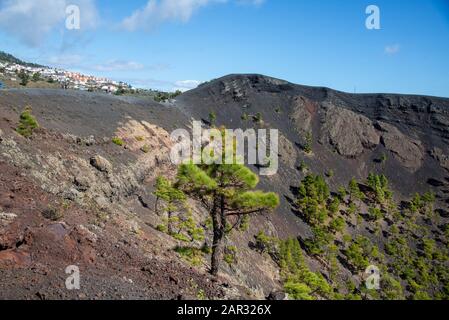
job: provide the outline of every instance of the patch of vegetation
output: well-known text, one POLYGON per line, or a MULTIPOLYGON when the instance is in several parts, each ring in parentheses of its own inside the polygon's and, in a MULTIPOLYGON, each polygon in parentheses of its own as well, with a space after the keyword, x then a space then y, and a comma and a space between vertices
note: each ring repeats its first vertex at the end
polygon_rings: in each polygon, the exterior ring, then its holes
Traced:
POLYGON ((307 132, 309 133, 306 133, 304 146, 303 147, 304 152, 306 152, 308 154, 312 153, 313 143, 313 136, 311 132, 307 132))
POLYGON ((216 113, 214 112, 210 112, 209 115, 209 122, 212 127, 214 127, 216 123, 217 117, 216 113))
POLYGON ((305 263, 300 245, 297 239, 290 239, 281 242, 279 255, 280 259, 279 261, 282 277, 284 281, 284 287, 290 298, 298 300, 315 300, 320 298, 325 299, 331 298, 333 294, 332 288, 322 275, 319 273, 312 272, 305 263))
POLYGON ((153 99, 157 102, 165 102, 169 100, 174 99, 178 96, 182 94, 183 93, 179 90, 176 91, 171 93, 167 92, 156 91, 156 92, 153 97, 153 99))
POLYGON ((234 246, 227 246, 225 249, 224 256, 224 260, 227 264, 231 266, 235 264, 237 260, 237 248, 234 246))
POLYGON ((150 151, 151 150, 149 145, 147 144, 146 144, 139 149, 144 153, 149 153, 150 151))
POLYGON ((302 160, 300 163, 300 164, 298 168, 302 173, 307 173, 308 169, 309 169, 306 163, 304 163, 306 162, 302 160))
POLYGON ((116 137, 112 138, 112 143, 113 143, 118 146, 122 146, 120 147, 124 146, 124 141, 119 137, 116 137))
POLYGON ((203 252, 199 249, 191 247, 184 247, 178 246, 175 248, 175 252, 176 252, 189 263, 193 266, 197 267, 202 265, 203 263, 203 252))
POLYGON ((389 183, 387 177, 384 175, 379 175, 371 173, 370 173, 368 177, 367 182, 368 186, 375 192, 377 202, 383 204, 386 200, 390 200, 392 197, 392 193, 389 189, 389 183))
POLYGON ((28 86, 27 85, 29 81, 29 76, 27 72, 24 72, 26 71, 22 69, 18 74, 18 76, 21 81, 20 80, 20 85, 24 86, 28 86))
POLYGON ((264 120, 262 120, 262 115, 259 111, 259 113, 256 113, 253 117, 253 121, 256 123, 260 123, 264 120))
POLYGON ((296 202, 306 221, 314 225, 321 223, 323 223, 328 216, 326 205, 327 200, 330 195, 329 187, 322 176, 307 175, 303 180, 300 185, 296 202))
POLYGON ((26 107, 24 111, 21 113, 20 117, 19 124, 16 130, 19 134, 26 138, 28 138, 32 136, 34 130, 38 128, 39 128, 39 124, 37 122, 35 118, 32 114, 32 110, 31 107, 26 107))

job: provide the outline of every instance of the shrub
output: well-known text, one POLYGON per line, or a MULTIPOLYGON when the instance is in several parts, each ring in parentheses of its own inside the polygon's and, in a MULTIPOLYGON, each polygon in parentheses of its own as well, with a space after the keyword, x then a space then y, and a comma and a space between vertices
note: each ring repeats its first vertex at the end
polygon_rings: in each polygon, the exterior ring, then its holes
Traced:
POLYGON ((308 169, 308 167, 306 163, 303 160, 300 162, 299 169, 302 173, 306 173, 308 169))
POLYGON ((280 248, 280 264, 282 273, 284 280, 284 287, 286 291, 292 299, 315 300, 317 297, 328 298, 332 295, 332 288, 321 274, 312 272, 305 263, 300 245, 297 239, 292 239, 281 242, 280 248))
POLYGON ((308 153, 309 155, 312 151, 313 141, 313 137, 311 132, 308 132, 305 137, 305 142, 303 148, 304 152, 308 153))
POLYGON ((201 250, 196 248, 190 247, 182 247, 178 246, 175 248, 175 252, 176 252, 188 262, 194 266, 200 266, 203 262, 203 254, 201 250))
POLYGON ((341 203, 339 198, 335 197, 335 199, 334 197, 328 207, 329 211, 334 214, 338 213, 340 206, 341 203))
POLYGON ((165 225, 161 224, 156 227, 156 228, 159 232, 166 233, 167 233, 168 229, 169 228, 165 225))
POLYGON ((349 194, 351 198, 352 201, 357 200, 362 200, 364 199, 364 195, 360 190, 357 180, 354 178, 350 180, 348 188, 349 188, 349 194))
POLYGON ((24 111, 21 113, 18 127, 16 130, 19 134, 26 138, 28 138, 32 135, 33 131, 39 127, 38 123, 34 117, 31 113, 32 110, 31 107, 26 107, 24 111))
POLYGON ((268 253, 275 261, 278 260, 277 254, 279 241, 275 238, 267 235, 262 231, 260 231, 255 237, 256 242, 255 246, 258 251, 262 253, 268 253))
POLYGON ((378 208, 370 207, 369 210, 369 216, 371 220, 376 221, 377 221, 383 218, 382 211, 378 208))
POLYGON ((346 226, 346 224, 345 220, 341 217, 337 217, 336 219, 332 220, 329 227, 332 231, 337 232, 342 232, 346 226))
POLYGON ((143 146, 142 146, 140 150, 145 153, 149 153, 150 151, 150 146, 146 144, 143 146))
POLYGON ((112 137, 112 142, 117 145, 119 146, 123 146, 124 145, 124 141, 120 138, 118 137, 114 137, 113 139, 112 137))
POLYGON ((262 121, 262 117, 261 113, 257 113, 257 114, 253 116, 253 118, 254 122, 259 123, 263 122, 262 121))
POLYGON ((217 116, 215 112, 210 112, 209 115, 209 122, 211 126, 215 126, 217 118, 217 116))
POLYGON ((236 259, 237 252, 237 248, 234 246, 228 246, 225 248, 224 257, 224 261, 230 266, 236 263, 237 257, 236 259))
POLYGON ((24 86, 28 86, 27 85, 29 81, 29 77, 28 73, 26 73, 23 69, 19 72, 18 76, 20 80, 21 79, 20 85, 24 86))

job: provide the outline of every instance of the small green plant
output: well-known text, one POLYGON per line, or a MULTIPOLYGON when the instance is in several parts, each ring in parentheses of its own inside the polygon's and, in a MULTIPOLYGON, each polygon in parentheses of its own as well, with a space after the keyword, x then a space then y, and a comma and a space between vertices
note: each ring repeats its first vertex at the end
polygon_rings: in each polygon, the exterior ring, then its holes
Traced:
POLYGON ((146 144, 140 148, 141 151, 145 153, 149 153, 150 151, 150 146, 146 144))
POLYGON ((231 266, 236 263, 237 249, 235 246, 227 246, 225 249, 224 257, 224 261, 229 265, 231 266))
POLYGON ((261 123, 262 121, 262 115, 259 111, 257 114, 253 116, 253 121, 256 123, 261 123))
POLYGON ((166 225, 162 224, 159 225, 155 228, 160 232, 165 233, 167 233, 168 229, 168 227, 166 225))
POLYGON ((250 216, 248 215, 244 216, 243 216, 240 222, 239 227, 239 231, 246 232, 248 230, 250 221, 250 216))
POLYGON ((241 118, 243 121, 247 121, 249 117, 247 113, 246 112, 242 114, 241 118))
POLYGON ((40 81, 41 74, 38 72, 37 72, 33 74, 32 79, 33 82, 37 82, 40 81))
POLYGON ((200 266, 203 262, 203 252, 199 249, 191 247, 182 247, 178 246, 175 248, 175 252, 176 252, 188 262, 192 265, 195 266, 200 266))
POLYGON ((139 142, 141 142, 145 140, 145 137, 143 136, 136 136, 135 139, 139 142))
POLYGON ((203 301, 207 299, 207 297, 204 290, 203 289, 199 289, 201 290, 198 290, 197 295, 197 299, 201 301, 203 301))
POLYGON ((337 217, 330 223, 329 228, 334 232, 341 232, 345 229, 346 225, 346 224, 345 220, 341 217, 337 217))
POLYGON ((307 173, 308 169, 308 167, 306 163, 302 160, 299 166, 299 170, 303 173, 307 173))
POLYGON ((28 138, 32 135, 34 130, 38 128, 39 128, 39 124, 37 122, 35 118, 31 113, 32 111, 31 107, 26 107, 24 111, 21 113, 18 127, 16 130, 19 134, 26 138, 28 138))
POLYGON ((117 137, 113 137, 115 138, 112 138, 112 142, 118 146, 124 146, 124 142, 121 138, 117 137))
POLYGON ((215 126, 217 118, 217 116, 215 112, 210 112, 209 115, 209 122, 211 126, 215 126))
POLYGON ((309 133, 306 133, 304 146, 303 147, 304 152, 306 152, 308 154, 312 153, 313 139, 312 133, 311 132, 307 132, 309 133))

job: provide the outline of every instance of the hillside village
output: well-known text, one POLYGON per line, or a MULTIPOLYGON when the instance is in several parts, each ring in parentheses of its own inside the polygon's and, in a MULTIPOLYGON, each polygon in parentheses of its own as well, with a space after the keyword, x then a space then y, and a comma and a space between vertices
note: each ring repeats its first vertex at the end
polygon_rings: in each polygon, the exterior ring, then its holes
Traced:
MULTIPOLYGON (((58 84, 64 89, 70 89, 86 91, 101 91, 113 94, 123 90, 133 90, 132 86, 120 81, 116 81, 105 78, 82 74, 77 72, 73 72, 62 69, 29 64, 21 62, 16 62, 2 61, 0 58, 0 77, 11 82, 24 84, 22 79, 27 78, 26 83, 30 79, 34 81, 45 81, 49 83, 58 84)), ((0 88, 5 85, 0 84, 0 88)))

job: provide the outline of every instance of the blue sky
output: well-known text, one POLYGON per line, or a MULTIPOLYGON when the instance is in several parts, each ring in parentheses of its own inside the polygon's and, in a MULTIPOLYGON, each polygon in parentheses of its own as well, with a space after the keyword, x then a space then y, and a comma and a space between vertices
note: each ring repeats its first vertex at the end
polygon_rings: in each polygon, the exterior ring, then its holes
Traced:
POLYGON ((137 86, 169 90, 190 88, 201 82, 232 73, 261 73, 304 85, 325 86, 348 92, 390 92, 435 95, 449 97, 449 0, 324 0, 320 1, 284 0, 149 0, 119 1, 97 0, 0 0, 0 49, 30 61, 127 81, 137 86), (74 3, 80 6, 81 29, 72 31, 65 29, 65 6, 74 3), (381 30, 368 30, 365 26, 366 15, 365 10, 368 5, 377 5, 380 10, 381 30))

